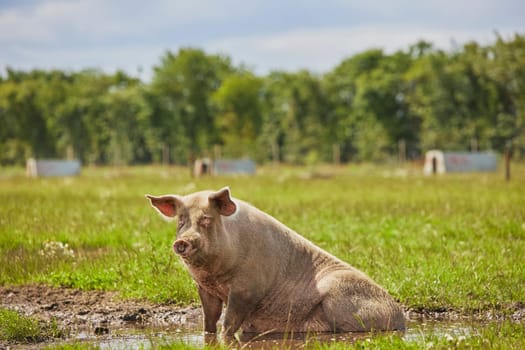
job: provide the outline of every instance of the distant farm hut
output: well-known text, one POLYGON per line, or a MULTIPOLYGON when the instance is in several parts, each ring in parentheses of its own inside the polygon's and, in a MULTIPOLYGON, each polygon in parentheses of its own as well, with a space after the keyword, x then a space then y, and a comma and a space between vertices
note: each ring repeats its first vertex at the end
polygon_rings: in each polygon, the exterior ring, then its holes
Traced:
POLYGON ((478 172, 497 171, 497 157, 495 153, 491 152, 445 152, 438 150, 431 150, 426 153, 423 171, 425 175, 436 174, 441 174, 447 172, 478 172))
POLYGON ((81 170, 81 164, 79 160, 46 159, 42 159, 38 160, 33 158, 29 158, 26 163, 26 175, 29 177, 46 177, 69 176, 78 175, 81 170))
POLYGON ((198 177, 200 177, 204 175, 208 175, 212 174, 212 160, 209 158, 202 158, 195 160, 194 164, 193 175, 193 176, 198 177))
POLYGON ((194 162, 193 174, 196 178, 205 175, 254 175, 256 170, 256 165, 254 161, 250 159, 232 159, 228 160, 222 159, 214 161, 208 158, 204 158, 198 159, 194 162))

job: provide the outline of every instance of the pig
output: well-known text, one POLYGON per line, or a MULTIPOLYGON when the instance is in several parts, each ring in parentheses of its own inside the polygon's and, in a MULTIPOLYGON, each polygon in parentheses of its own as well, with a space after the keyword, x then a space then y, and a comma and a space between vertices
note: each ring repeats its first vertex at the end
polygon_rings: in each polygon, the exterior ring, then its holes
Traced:
POLYGON ((233 337, 238 330, 244 333, 285 332, 353 332, 397 330, 405 330, 405 318, 402 308, 387 292, 364 273, 320 248, 276 219, 244 201, 232 197, 228 186, 217 191, 203 191, 183 196, 175 195, 147 196, 152 206, 166 219, 178 219, 177 235, 172 249, 180 256, 197 285, 203 311, 205 333, 217 333, 217 324, 225 306, 222 334, 226 337, 233 337))

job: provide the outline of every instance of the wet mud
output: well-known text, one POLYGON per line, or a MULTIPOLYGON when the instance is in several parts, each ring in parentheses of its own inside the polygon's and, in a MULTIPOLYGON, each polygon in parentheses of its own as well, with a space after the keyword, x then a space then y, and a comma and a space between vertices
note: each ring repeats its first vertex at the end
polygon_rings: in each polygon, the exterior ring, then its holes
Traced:
MULTIPOLYGON (((202 332, 202 319, 200 306, 181 307, 173 304, 158 304, 137 300, 125 300, 119 297, 118 293, 103 291, 85 291, 63 288, 53 288, 41 285, 30 286, 0 287, 0 307, 16 311, 24 315, 33 317, 44 322, 56 322, 59 327, 65 331, 66 338, 50 340, 50 342, 65 341, 71 342, 84 341, 94 343, 101 348, 147 348, 160 343, 182 342, 200 346, 215 341, 214 336, 204 336, 202 332)), ((441 310, 407 310, 408 329, 404 336, 408 340, 421 334, 422 330, 441 332, 469 334, 472 330, 470 325, 476 322, 485 322, 509 319, 519 322, 525 322, 525 303, 512 306, 512 313, 500 313, 496 310, 467 315, 455 311, 441 310)), ((277 343, 291 348, 304 346, 306 342, 345 341, 353 342, 371 334, 319 334, 314 336, 302 334, 288 335, 259 335, 255 336, 245 335, 242 340, 245 348, 271 348, 277 343)), ((24 344, 4 344, 0 343, 0 348, 23 348, 24 344)))
POLYGON ((33 285, 29 286, 0 287, 0 306, 45 321, 55 320, 61 326, 69 328, 86 328, 101 327, 116 328, 129 326, 134 327, 167 327, 175 325, 192 328, 200 326, 201 322, 201 312, 198 306, 181 307, 168 304, 156 304, 145 301, 135 300, 128 300, 120 298, 117 293, 104 291, 86 291, 64 288, 53 288, 41 285, 33 285))

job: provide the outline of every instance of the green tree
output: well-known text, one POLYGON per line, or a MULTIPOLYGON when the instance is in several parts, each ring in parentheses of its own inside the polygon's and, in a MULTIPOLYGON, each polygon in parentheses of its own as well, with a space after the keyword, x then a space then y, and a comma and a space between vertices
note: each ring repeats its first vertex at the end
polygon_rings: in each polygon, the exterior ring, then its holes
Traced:
POLYGON ((470 115, 468 108, 468 83, 463 72, 464 68, 459 60, 458 54, 452 57, 442 51, 436 51, 419 58, 407 73, 406 78, 411 88, 407 96, 407 100, 413 113, 421 117, 421 145, 424 150, 435 148, 450 150, 462 150, 467 148, 470 137, 465 136, 465 126, 470 115))
POLYGON ((106 162, 118 165, 152 161, 152 151, 149 147, 150 144, 146 141, 150 109, 144 98, 140 86, 134 85, 131 86, 123 85, 113 89, 105 95, 103 101, 104 119, 109 127, 108 130, 108 143, 105 148, 104 155, 106 162))
POLYGON ((60 107, 58 117, 58 124, 62 128, 61 132, 63 143, 72 145, 76 154, 84 163, 110 164, 115 159, 109 156, 109 148, 116 118, 112 116, 109 95, 129 84, 137 84, 136 80, 128 79, 123 73, 118 72, 114 75, 108 75, 96 70, 85 70, 75 74, 66 99, 60 107))
POLYGON ((386 57, 381 50, 374 49, 352 56, 342 62, 324 77, 324 82, 330 105, 329 123, 328 127, 334 141, 341 145, 341 155, 344 162, 353 159, 361 160, 383 158, 389 143, 387 130, 380 122, 380 118, 387 118, 390 116, 377 115, 385 112, 383 110, 388 109, 385 104, 392 101, 388 101, 389 94, 395 97, 395 93, 381 90, 391 84, 391 79, 380 82, 375 80, 381 78, 381 66, 386 57), (377 101, 380 106, 373 106, 377 101))
POLYGON ((494 128, 491 135, 491 140, 495 149, 503 151, 507 148, 511 147, 520 153, 525 152, 525 36, 516 34, 513 39, 507 42, 498 36, 496 43, 490 48, 486 62, 486 69, 488 78, 492 81, 495 87, 497 99, 497 104, 496 111, 493 115, 491 121, 494 128))
POLYGON ((261 93, 262 83, 261 79, 248 72, 243 72, 229 76, 225 79, 219 89, 213 94, 212 98, 215 108, 215 114, 216 128, 221 144, 223 144, 223 154, 228 157, 257 156, 257 145, 255 141, 260 133, 262 122, 261 99, 261 93))
POLYGON ((223 144, 223 154, 230 157, 251 156, 262 162, 272 159, 301 164, 332 160, 334 144, 339 147, 341 160, 381 160, 398 154, 398 141, 403 141, 409 157, 416 157, 432 147, 448 150, 494 149, 500 152, 512 149, 520 156, 525 152, 525 36, 518 34, 506 40, 497 35, 493 44, 484 47, 472 41, 450 52, 435 49, 430 42, 419 41, 405 51, 387 54, 380 50, 368 50, 346 59, 321 78, 309 72, 272 72, 264 77, 258 77, 242 67, 234 67, 227 56, 210 55, 199 49, 183 48, 176 53, 166 52, 154 70, 153 82, 146 84, 120 71, 110 75, 94 69, 75 72, 31 70, 27 72, 8 69, 0 81, 0 164, 23 164, 27 157, 64 157, 72 153, 84 163, 111 164, 129 164, 156 161, 172 162, 183 164, 193 157, 209 155, 214 144, 223 144))
POLYGON ((411 113, 405 97, 408 87, 404 79, 404 75, 411 65, 412 61, 409 54, 402 52, 397 52, 392 55, 384 55, 377 63, 375 67, 360 74, 355 81, 356 87, 356 95, 353 106, 353 111, 359 127, 356 138, 360 144, 358 148, 363 159, 380 159, 388 156, 398 155, 398 142, 404 142, 409 153, 413 155, 419 155, 419 131, 420 121, 418 117, 411 113), (376 133, 371 133, 370 130, 376 130, 376 133), (372 124, 379 124, 372 128, 372 124))
POLYGON ((321 161, 326 153, 323 148, 329 148, 326 143, 330 136, 326 134, 327 130, 324 126, 327 116, 327 103, 320 79, 306 71, 301 71, 297 73, 272 72, 265 80, 263 88, 263 123, 261 135, 259 142, 270 153, 272 149, 279 148, 279 158, 289 163, 301 163, 321 161))
POLYGON ((208 55, 201 49, 185 48, 179 50, 176 55, 168 51, 162 58, 159 66, 154 67, 154 74, 149 101, 156 105, 152 109, 155 114, 152 118, 152 127, 156 129, 156 133, 172 151, 172 160, 178 163, 185 163, 189 157, 204 155, 209 151, 213 144, 219 142, 213 114, 211 108, 211 96, 220 86, 222 82, 233 70, 229 58, 217 55, 208 55))
POLYGON ((21 163, 26 160, 20 157, 47 157, 54 156, 55 152, 54 145, 39 96, 40 91, 46 89, 46 85, 41 77, 42 73, 38 72, 30 75, 8 70, 8 77, 2 84, 0 90, 0 124, 3 130, 0 134, 2 146, 2 161, 8 163, 21 163))

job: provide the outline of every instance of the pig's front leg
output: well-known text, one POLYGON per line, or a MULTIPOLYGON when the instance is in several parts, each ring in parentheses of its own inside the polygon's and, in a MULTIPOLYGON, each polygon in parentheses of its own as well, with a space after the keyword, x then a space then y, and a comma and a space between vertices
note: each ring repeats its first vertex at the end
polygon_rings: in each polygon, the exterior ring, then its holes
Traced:
POLYGON ((212 333, 216 333, 217 329, 217 323, 220 317, 222 310, 223 302, 217 297, 207 292, 199 286, 198 290, 202 305, 203 309, 204 317, 204 328, 205 332, 212 333))
POLYGON ((256 304, 253 297, 248 297, 243 293, 236 292, 230 291, 227 304, 223 327, 223 335, 227 337, 233 337, 235 333, 240 327, 245 319, 255 308, 256 304))

